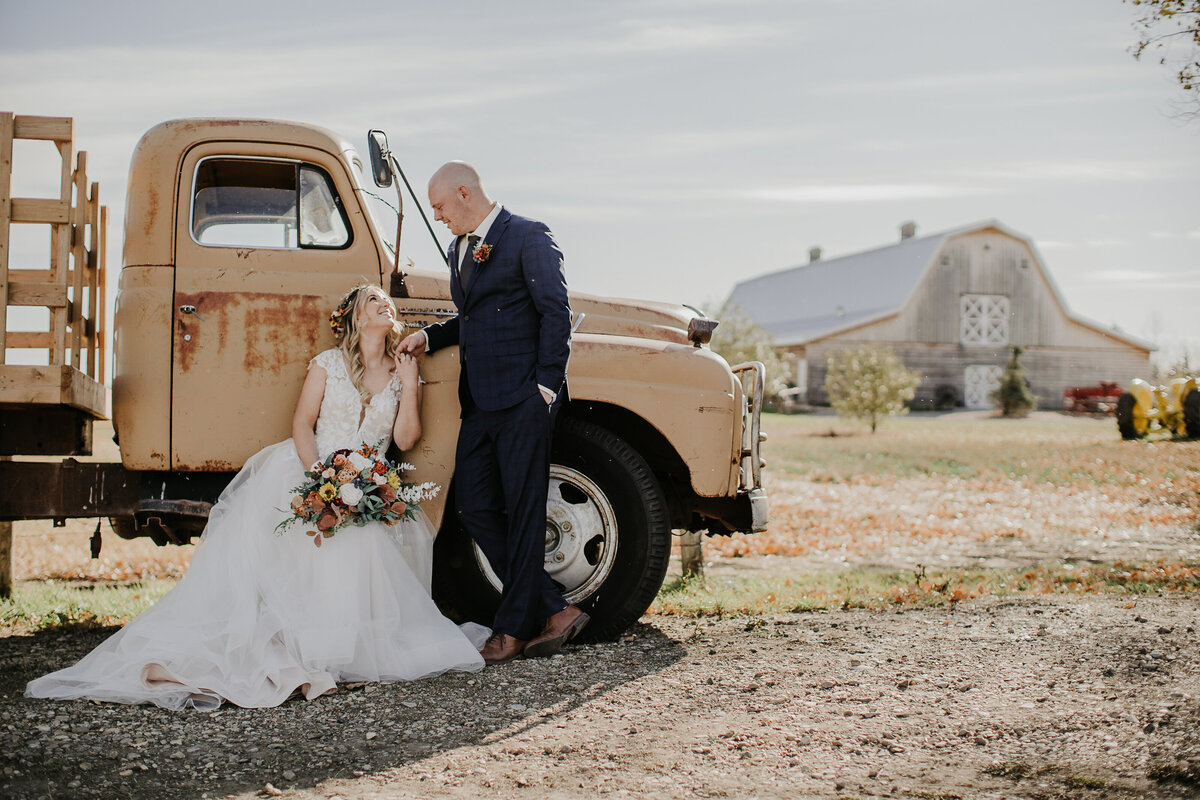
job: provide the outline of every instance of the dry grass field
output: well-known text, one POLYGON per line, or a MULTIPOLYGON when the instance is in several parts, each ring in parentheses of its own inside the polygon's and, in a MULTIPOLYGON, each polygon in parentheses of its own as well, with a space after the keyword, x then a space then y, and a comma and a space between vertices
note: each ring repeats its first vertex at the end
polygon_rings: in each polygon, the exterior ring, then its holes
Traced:
POLYGON ((920 555, 926 564, 965 566, 1013 566, 1073 555, 1088 561, 1127 559, 1194 558, 1200 555, 1197 521, 1200 516, 1200 441, 1122 442, 1110 417, 1097 419, 1042 412, 1021 420, 1005 420, 986 413, 960 413, 944 415, 915 415, 887 421, 875 435, 832 416, 769 416, 766 422, 772 523, 767 533, 708 540, 710 552, 724 556, 781 555, 810 557, 812 568, 838 563, 901 565, 920 555))

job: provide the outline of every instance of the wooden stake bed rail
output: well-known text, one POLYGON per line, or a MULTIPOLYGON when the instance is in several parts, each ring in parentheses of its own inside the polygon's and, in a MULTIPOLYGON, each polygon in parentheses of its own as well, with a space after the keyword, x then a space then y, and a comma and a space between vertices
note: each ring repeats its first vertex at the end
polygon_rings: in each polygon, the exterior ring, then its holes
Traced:
POLYGON ((19 411, 58 405, 79 409, 91 418, 106 419, 104 326, 106 273, 105 250, 107 208, 100 205, 98 183, 88 184, 86 173, 87 153, 74 154, 72 118, 25 116, 0 111, 0 414, 14 423, 19 411), (61 157, 59 198, 12 197, 13 140, 44 140, 53 142, 61 157), (50 239, 50 263, 46 267, 11 264, 11 227, 18 224, 47 226, 50 239), (9 331, 9 309, 18 306, 44 307, 49 311, 50 322, 48 331, 9 331), (44 350, 48 367, 7 363, 10 349, 44 350))

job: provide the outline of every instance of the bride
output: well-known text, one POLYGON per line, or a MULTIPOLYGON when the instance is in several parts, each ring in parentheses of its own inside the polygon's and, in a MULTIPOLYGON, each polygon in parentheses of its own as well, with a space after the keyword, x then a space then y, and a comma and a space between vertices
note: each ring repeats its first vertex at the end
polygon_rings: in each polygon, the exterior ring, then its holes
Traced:
POLYGON ((300 531, 276 534, 276 525, 287 517, 292 488, 303 482, 306 467, 334 450, 378 443, 390 437, 405 451, 420 438, 420 389, 416 359, 395 351, 400 338, 393 303, 378 287, 363 285, 352 289, 329 319, 339 346, 313 357, 295 412, 292 439, 265 448, 250 458, 216 503, 186 575, 177 587, 71 667, 34 680, 26 688, 27 697, 66 699, 85 698, 124 703, 153 703, 166 708, 214 710, 225 701, 243 707, 274 707, 298 692, 310 700, 335 689, 337 681, 412 680, 450 670, 477 671, 485 665, 474 644, 460 628, 440 614, 430 598, 433 528, 419 510, 415 519, 389 526, 376 522, 344 529, 318 548, 300 531))

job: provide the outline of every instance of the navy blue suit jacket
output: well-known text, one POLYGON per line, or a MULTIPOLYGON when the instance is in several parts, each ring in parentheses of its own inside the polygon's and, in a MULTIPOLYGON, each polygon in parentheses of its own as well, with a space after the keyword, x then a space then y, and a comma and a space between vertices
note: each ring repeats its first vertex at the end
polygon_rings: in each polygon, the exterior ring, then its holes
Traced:
POLYGON ((460 348, 460 364, 468 379, 472 400, 481 410, 494 411, 511 407, 538 393, 539 384, 558 394, 564 388, 570 348, 571 317, 561 251, 545 224, 501 210, 483 242, 491 248, 487 261, 475 263, 468 286, 460 286, 458 237, 450 244, 451 294, 459 313, 455 317, 425 328, 429 352, 457 344, 460 348))

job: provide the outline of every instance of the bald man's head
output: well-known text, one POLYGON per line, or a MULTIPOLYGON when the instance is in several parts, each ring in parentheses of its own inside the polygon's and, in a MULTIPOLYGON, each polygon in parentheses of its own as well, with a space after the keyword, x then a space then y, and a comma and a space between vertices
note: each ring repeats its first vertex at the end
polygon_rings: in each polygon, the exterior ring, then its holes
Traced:
POLYGON ((478 171, 470 164, 460 161, 450 161, 439 168, 430 179, 428 186, 429 201, 437 220, 443 222, 457 237, 475 230, 491 210, 493 203, 484 191, 478 171))

